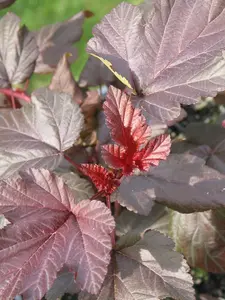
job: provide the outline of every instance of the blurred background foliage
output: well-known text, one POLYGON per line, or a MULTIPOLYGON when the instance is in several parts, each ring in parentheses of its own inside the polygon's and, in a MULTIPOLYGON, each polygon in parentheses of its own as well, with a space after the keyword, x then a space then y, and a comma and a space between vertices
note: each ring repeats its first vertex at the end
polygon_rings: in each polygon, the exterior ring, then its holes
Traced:
MULTIPOLYGON (((86 19, 83 28, 84 30, 82 38, 76 45, 78 50, 79 55, 77 60, 72 66, 72 70, 75 77, 77 79, 86 61, 88 56, 85 50, 87 41, 92 37, 92 27, 102 19, 105 14, 109 13, 112 8, 118 5, 122 1, 118 0, 53 0, 55 1, 47 0, 17 0, 13 5, 6 9, 0 11, 0 16, 2 16, 9 11, 13 12, 19 16, 24 24, 31 30, 36 30, 45 25, 63 21, 71 17, 75 14, 83 10, 89 10, 93 12, 94 16, 88 19, 86 19)), ((46 85, 50 81, 51 75, 33 75, 30 84, 30 90, 46 85)), ((139 4, 142 0, 128 0, 128 2, 135 4, 139 4)))

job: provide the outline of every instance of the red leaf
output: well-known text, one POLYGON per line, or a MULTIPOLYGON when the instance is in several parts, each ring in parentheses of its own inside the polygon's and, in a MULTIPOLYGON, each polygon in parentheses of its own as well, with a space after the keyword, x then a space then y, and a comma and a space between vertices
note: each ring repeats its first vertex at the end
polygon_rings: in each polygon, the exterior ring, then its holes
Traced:
POLYGON ((77 281, 82 288, 92 293, 97 293, 105 277, 110 259, 111 243, 110 234, 114 228, 114 221, 110 212, 102 202, 96 201, 83 200, 77 204, 72 193, 62 180, 46 170, 32 170, 28 174, 22 175, 23 179, 0 181, 0 212, 12 223, 0 231, 0 299, 12 299, 18 294, 23 294, 24 299, 41 299, 53 283, 60 269, 65 266, 72 272, 77 272, 77 281))
POLYGON ((170 153, 171 141, 170 136, 166 135, 161 135, 153 139, 141 150, 135 154, 133 158, 134 164, 137 168, 143 171, 148 171, 150 166, 158 166, 160 160, 165 160, 169 154, 170 153))
POLYGON ((144 116, 142 116, 139 109, 134 109, 131 104, 129 96, 120 90, 114 87, 110 86, 103 108, 106 116, 106 123, 111 132, 112 139, 119 144, 125 147, 134 148, 136 149, 144 143, 151 135, 151 129, 146 123, 144 116))
POLYGON ((170 137, 165 135, 161 135, 149 142, 151 130, 149 126, 146 123, 144 116, 141 114, 139 109, 133 108, 129 96, 113 87, 110 87, 104 107, 107 125, 111 131, 111 135, 115 142, 116 142, 122 146, 113 144, 102 146, 102 155, 106 163, 112 167, 118 169, 122 169, 124 175, 131 175, 135 168, 143 171, 147 171, 151 165, 157 166, 160 160, 165 160, 170 151, 171 142, 170 141, 170 137))
POLYGON ((92 182, 94 183, 96 187, 99 192, 102 191, 105 195, 109 195, 118 187, 119 183, 117 179, 116 178, 114 173, 109 171, 103 167, 99 165, 95 164, 82 164, 80 168, 80 171, 85 175, 91 178, 92 182))
POLYGON ((105 161, 110 166, 114 168, 122 169, 124 167, 126 156, 127 150, 125 147, 114 144, 110 144, 108 145, 103 145, 102 148, 102 156, 105 161))

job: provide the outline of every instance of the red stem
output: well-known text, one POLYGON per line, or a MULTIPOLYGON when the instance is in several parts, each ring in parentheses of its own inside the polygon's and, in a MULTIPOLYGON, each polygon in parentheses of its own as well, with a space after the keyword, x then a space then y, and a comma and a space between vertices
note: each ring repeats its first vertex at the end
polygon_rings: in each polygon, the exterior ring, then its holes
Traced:
POLYGON ((16 105, 15 98, 14 96, 11 96, 12 108, 15 109, 16 109, 16 105))
POLYGON ((80 170, 80 166, 73 161, 68 155, 64 153, 64 158, 76 168, 79 170, 80 170))
POLYGON ((21 99, 29 103, 31 100, 29 96, 23 92, 20 92, 14 91, 10 89, 0 89, 0 93, 1 93, 8 96, 21 99))
POLYGON ((92 196, 90 200, 94 200, 101 196, 103 196, 104 192, 105 191, 100 191, 98 192, 94 195, 92 196))
POLYGON ((111 211, 111 204, 110 197, 108 194, 106 197, 106 202, 107 206, 111 211))

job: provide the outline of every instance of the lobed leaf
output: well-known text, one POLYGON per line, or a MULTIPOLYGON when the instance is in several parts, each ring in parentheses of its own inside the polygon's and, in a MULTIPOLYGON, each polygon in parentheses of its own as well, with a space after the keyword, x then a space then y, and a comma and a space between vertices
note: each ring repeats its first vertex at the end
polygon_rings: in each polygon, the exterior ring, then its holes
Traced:
POLYGON ((114 227, 114 221, 110 211, 99 201, 83 200, 76 205, 72 193, 60 178, 43 169, 39 170, 32 169, 29 173, 22 174, 22 180, 8 180, 0 182, 0 211, 12 223, 0 232, 0 299, 11 298, 18 294, 23 294, 25 299, 41 299, 52 285, 62 267, 66 267, 73 273, 77 272, 77 282, 81 288, 95 294, 98 292, 105 277, 110 259, 111 243, 110 234, 114 227))
POLYGON ((180 103, 188 105, 197 102, 200 96, 214 96, 225 89, 225 61, 223 55, 223 51, 225 47, 225 26, 223 21, 225 16, 225 4, 220 1, 212 0, 200 1, 202 0, 191 0, 185 3, 181 0, 155 0, 149 9, 149 13, 141 7, 135 6, 124 2, 119 5, 103 18, 102 22, 94 27, 93 32, 94 37, 88 42, 87 52, 101 59, 118 78, 138 95, 137 102, 148 114, 164 121, 175 119, 180 115, 180 103))
POLYGON ((53 72, 62 56, 66 53, 71 53, 71 57, 69 59, 69 63, 72 63, 77 57, 77 51, 73 44, 81 39, 83 31, 82 26, 85 18, 92 16, 92 13, 88 11, 82 11, 69 19, 65 21, 54 24, 48 25, 43 27, 39 30, 33 33, 36 39, 40 54, 39 54, 36 65, 35 69, 35 73, 46 73, 53 72))
POLYGON ((148 215, 155 201, 183 213, 189 213, 197 211, 203 211, 211 209, 221 208, 225 207, 224 197, 225 185, 225 176, 219 172, 206 166, 204 160, 196 156, 189 154, 171 154, 165 162, 163 162, 156 168, 151 170, 150 174, 136 175, 130 176, 123 179, 120 186, 113 194, 113 199, 116 199, 122 205, 127 207, 128 209, 143 215, 148 215))
POLYGON ((1 43, 0 52, 0 87, 5 88, 13 86, 15 87, 29 79, 33 72, 35 67, 36 60, 38 56, 38 50, 36 42, 32 34, 28 30, 25 26, 21 26, 20 22, 20 18, 13 13, 7 13, 0 21, 0 45, 1 43))
POLYGON ((115 252, 110 265, 106 279, 98 296, 89 296, 82 293, 79 296, 79 300, 120 300, 124 299, 128 300, 149 299, 162 299, 168 297, 175 299, 184 300, 195 299, 192 279, 191 275, 187 273, 189 269, 185 261, 179 253, 173 251, 174 243, 168 238, 158 232, 153 231, 149 231, 144 234, 144 237, 132 246, 119 249, 115 252))
POLYGON ((11 176, 19 171, 34 167, 38 168, 45 167, 52 170, 58 166, 63 155, 62 152, 71 147, 79 135, 83 124, 83 118, 78 105, 73 102, 70 96, 63 93, 59 93, 43 88, 36 91, 32 94, 32 103, 19 110, 7 111, 2 112, 0 116, 0 177, 5 178, 11 176))
POLYGON ((184 254, 185 257, 190 266, 204 269, 208 272, 219 273, 224 273, 225 267, 225 213, 224 209, 220 209, 216 210, 212 210, 204 212, 200 212, 191 214, 182 214, 177 212, 173 212, 171 222, 171 233, 176 245, 176 249, 184 254))

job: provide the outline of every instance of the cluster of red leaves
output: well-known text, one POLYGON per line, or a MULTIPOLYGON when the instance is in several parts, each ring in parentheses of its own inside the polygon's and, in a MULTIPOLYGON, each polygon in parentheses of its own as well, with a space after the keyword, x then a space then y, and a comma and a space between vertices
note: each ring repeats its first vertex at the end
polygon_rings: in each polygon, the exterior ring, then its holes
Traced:
POLYGON ((84 174, 90 177, 100 193, 103 190, 105 195, 109 195, 119 186, 119 177, 130 175, 137 169, 140 171, 148 171, 151 166, 157 166, 161 160, 165 160, 169 154, 171 145, 170 136, 164 134, 151 139, 151 129, 146 122, 145 118, 139 109, 132 106, 130 98, 126 93, 111 86, 103 106, 106 119, 106 123, 110 131, 111 136, 115 143, 115 144, 102 145, 102 155, 105 161, 114 171, 109 171, 101 166, 95 165, 82 165, 81 170, 84 174), (118 173, 117 168, 121 171, 118 173))

